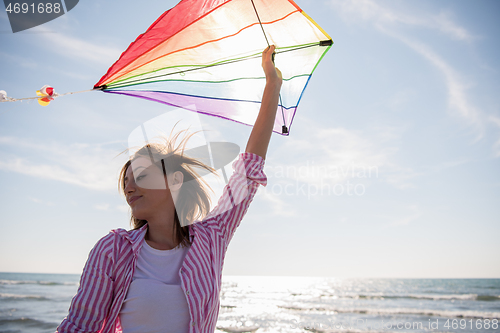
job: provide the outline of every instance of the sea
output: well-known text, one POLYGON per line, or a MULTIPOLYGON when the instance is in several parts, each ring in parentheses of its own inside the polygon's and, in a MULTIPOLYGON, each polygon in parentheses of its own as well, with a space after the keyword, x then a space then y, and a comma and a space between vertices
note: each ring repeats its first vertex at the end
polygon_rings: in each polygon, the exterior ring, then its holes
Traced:
MULTIPOLYGON (((271 332, 303 333, 366 332, 500 332, 500 279, 387 279, 314 277, 224 276, 221 294, 221 305, 216 333, 271 332)), ((17 273, 0 273, 0 333, 53 333, 67 313, 71 300, 78 288, 80 275, 17 273)))

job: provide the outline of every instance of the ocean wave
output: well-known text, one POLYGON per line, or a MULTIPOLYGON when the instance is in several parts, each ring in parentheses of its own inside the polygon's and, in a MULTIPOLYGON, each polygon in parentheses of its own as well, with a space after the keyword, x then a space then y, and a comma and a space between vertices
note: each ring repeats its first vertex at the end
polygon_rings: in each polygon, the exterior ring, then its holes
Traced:
POLYGON ((28 295, 12 294, 0 293, 0 298, 2 301, 7 300, 25 300, 36 301, 40 301, 51 300, 48 298, 43 296, 35 295, 28 295))
POLYGON ((353 330, 346 329, 336 330, 326 329, 322 329, 310 328, 304 327, 304 330, 307 331, 314 333, 381 333, 381 331, 364 330, 360 330, 352 329, 353 330))
POLYGON ((0 319, 0 327, 9 326, 9 327, 14 325, 17 326, 24 327, 28 327, 40 329, 55 330, 58 324, 54 323, 50 323, 43 321, 31 318, 28 318, 22 317, 20 318, 4 318, 0 319))
POLYGON ((259 328, 258 326, 252 326, 250 327, 217 327, 217 329, 225 332, 232 333, 252 333, 256 332, 259 328))
POLYGON ((331 297, 339 299, 401 299, 442 300, 466 300, 489 301, 500 301, 500 295, 489 295, 467 294, 418 294, 396 295, 374 294, 367 294, 345 295, 323 294, 322 293, 321 297, 331 297))
POLYGON ((339 308, 317 307, 304 307, 292 305, 293 306, 279 306, 277 307, 290 310, 310 312, 313 311, 325 312, 348 313, 362 314, 379 315, 417 315, 443 317, 464 318, 479 319, 500 319, 500 312, 461 311, 452 311, 446 310, 424 309, 402 308, 387 308, 383 309, 377 308, 339 308))
POLYGON ((44 281, 40 281, 20 280, 0 280, 0 285, 17 285, 32 284, 36 285, 53 286, 77 286, 80 285, 76 282, 64 282, 44 281))
POLYGON ((500 301, 500 294, 499 296, 491 295, 478 295, 477 298, 477 300, 482 301, 500 301))

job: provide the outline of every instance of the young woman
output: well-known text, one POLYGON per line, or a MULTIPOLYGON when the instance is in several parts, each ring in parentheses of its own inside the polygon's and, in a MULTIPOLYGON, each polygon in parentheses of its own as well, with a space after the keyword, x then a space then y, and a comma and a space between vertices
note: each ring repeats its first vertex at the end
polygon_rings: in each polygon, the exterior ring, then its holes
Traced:
POLYGON ((118 229, 99 240, 90 253, 82 275, 78 291, 72 301, 68 315, 58 327, 57 332, 96 332, 153 333, 205 333, 214 331, 218 315, 223 261, 228 244, 251 202, 260 184, 266 186, 266 177, 262 170, 275 119, 282 80, 281 73, 274 65, 272 57, 275 47, 271 45, 262 54, 262 65, 267 79, 260 111, 247 143, 246 150, 233 165, 235 171, 216 207, 207 215, 210 203, 200 179, 192 169, 199 166, 212 173, 211 168, 182 154, 187 137, 183 139, 180 145, 176 146, 177 135, 165 145, 150 144, 138 151, 123 167, 120 182, 132 211, 133 230, 118 229), (200 218, 199 222, 191 223, 200 218))

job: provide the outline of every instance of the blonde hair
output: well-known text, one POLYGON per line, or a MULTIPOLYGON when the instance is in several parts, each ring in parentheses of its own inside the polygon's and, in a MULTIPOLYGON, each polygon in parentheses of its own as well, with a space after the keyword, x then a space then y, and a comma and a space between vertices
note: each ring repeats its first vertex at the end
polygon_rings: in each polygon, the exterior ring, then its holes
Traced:
MULTIPOLYGON (((204 171, 217 175, 216 170, 195 158, 185 155, 186 144, 195 133, 189 134, 188 130, 183 130, 172 135, 162 138, 163 143, 151 143, 144 146, 137 151, 133 155, 125 164, 122 168, 119 175, 119 184, 121 192, 125 194, 125 175, 133 160, 140 157, 144 157, 148 158, 162 170, 166 180, 166 175, 179 171, 184 175, 183 181, 175 207, 175 211, 173 231, 177 242, 183 246, 190 245, 188 225, 197 220, 201 219, 209 213, 211 202, 209 191, 213 193, 213 190, 194 168, 198 168, 204 171), (180 138, 180 143, 176 143, 180 138)), ((135 231, 145 225, 148 221, 137 219, 131 213, 131 225, 135 231)))

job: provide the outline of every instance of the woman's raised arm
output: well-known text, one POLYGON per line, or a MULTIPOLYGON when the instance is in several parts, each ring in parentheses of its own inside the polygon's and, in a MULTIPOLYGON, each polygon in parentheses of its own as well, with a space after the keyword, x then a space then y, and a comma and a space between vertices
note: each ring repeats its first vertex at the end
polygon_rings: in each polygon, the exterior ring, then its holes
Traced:
POLYGON ((265 159, 272 132, 277 111, 280 91, 282 83, 282 73, 275 67, 272 58, 275 48, 274 44, 263 51, 262 58, 262 64, 266 77, 266 84, 259 113, 250 135, 246 148, 246 152, 253 153, 258 155, 265 159))

